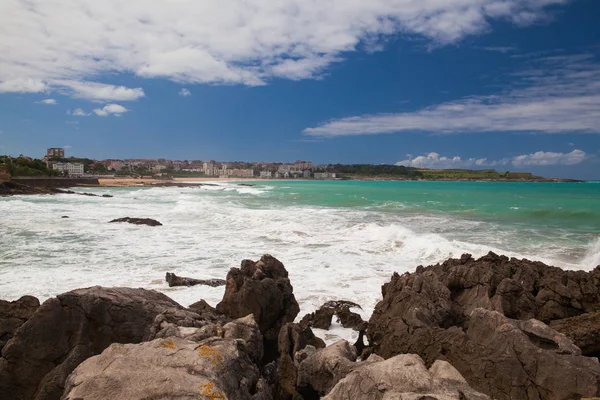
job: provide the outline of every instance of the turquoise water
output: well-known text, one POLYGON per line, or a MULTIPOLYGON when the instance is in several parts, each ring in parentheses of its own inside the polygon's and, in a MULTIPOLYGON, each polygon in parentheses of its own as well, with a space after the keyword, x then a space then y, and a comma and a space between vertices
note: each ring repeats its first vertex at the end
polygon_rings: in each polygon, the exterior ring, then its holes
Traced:
POLYGON ((600 264, 600 183, 543 183, 395 181, 259 181, 219 182, 200 187, 180 188, 79 188, 74 190, 114 195, 110 198, 67 195, 0 197, 0 298, 13 299, 29 294, 45 298, 74 289, 93 285, 143 287, 162 291, 186 306, 202 298, 214 305, 222 298, 223 288, 200 287, 169 288, 164 281, 165 272, 200 278, 222 278, 243 259, 258 259, 262 254, 269 253, 281 260, 287 268, 303 313, 312 311, 328 300, 350 299, 361 304, 367 318, 380 297, 381 287, 393 273, 413 272, 417 265, 430 265, 467 252, 479 257, 490 251, 511 256, 536 260, 567 269, 589 270, 600 264), (127 216, 153 218, 162 222, 164 226, 154 228, 124 224, 108 224, 110 220, 127 216))

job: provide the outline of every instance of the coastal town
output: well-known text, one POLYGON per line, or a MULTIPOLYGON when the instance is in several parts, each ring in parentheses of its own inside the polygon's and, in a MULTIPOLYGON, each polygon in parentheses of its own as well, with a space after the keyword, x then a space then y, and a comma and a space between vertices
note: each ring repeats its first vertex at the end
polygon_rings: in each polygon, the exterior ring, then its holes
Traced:
POLYGON ((261 162, 219 162, 212 160, 170 160, 162 158, 158 159, 123 159, 90 160, 86 163, 81 162, 75 157, 66 158, 65 149, 61 148, 48 148, 46 154, 42 159, 48 167, 62 175, 67 175, 72 177, 147 176, 157 177, 172 176, 184 177, 189 176, 202 176, 220 178, 300 179, 336 179, 336 172, 328 172, 329 165, 315 165, 309 161, 297 161, 293 163, 261 162))

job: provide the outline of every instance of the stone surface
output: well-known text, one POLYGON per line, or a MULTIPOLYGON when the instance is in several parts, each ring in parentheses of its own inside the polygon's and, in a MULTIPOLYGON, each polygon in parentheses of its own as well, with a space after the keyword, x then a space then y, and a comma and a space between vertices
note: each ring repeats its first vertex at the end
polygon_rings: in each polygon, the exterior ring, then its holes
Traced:
POLYGON ((0 391, 4 398, 13 400, 32 399, 41 400, 59 399, 63 391, 65 379, 82 361, 101 352, 112 343, 137 343, 147 339, 156 316, 169 308, 183 308, 162 293, 142 289, 93 287, 68 292, 46 301, 36 311, 17 331, 12 339, 4 346, 0 360, 0 391))
POLYGON ((259 261, 243 260, 240 268, 233 268, 228 272, 225 292, 222 300, 215 309, 220 313, 234 319, 242 317, 252 313, 264 337, 265 343, 265 350, 270 360, 277 357, 276 343, 281 327, 288 322, 293 322, 299 311, 299 307, 294 295, 292 286, 288 277, 288 273, 282 263, 270 255, 264 255, 259 261))
POLYGON ((198 343, 174 337, 137 344, 113 344, 100 355, 91 358, 79 365, 68 379, 62 400, 94 400, 117 399, 139 400, 154 399, 190 399, 233 400, 272 399, 268 389, 262 384, 259 369, 251 360, 244 340, 229 338, 210 338, 198 343))
POLYGON ((351 307, 361 308, 358 304, 344 300, 338 300, 336 301, 328 301, 322 305, 319 309, 312 313, 305 315, 302 320, 306 323, 308 323, 314 328, 328 330, 331 324, 334 314, 343 327, 353 329, 360 332, 365 330, 367 326, 367 322, 364 321, 360 315, 350 310, 351 307))
POLYGON ((24 296, 19 299, 11 302, 0 300, 0 351, 8 341, 8 340, 12 338, 17 329, 31 317, 40 305, 39 300, 32 296, 24 296))
POLYGON ((121 218, 115 219, 110 221, 110 223, 117 223, 124 222, 137 225, 158 226, 162 226, 162 224, 158 221, 153 219, 145 218, 137 218, 123 217, 125 218, 121 218))
POLYGON ((574 344, 580 348, 583 354, 592 357, 600 357, 600 312, 593 312, 574 317, 557 320, 550 322, 550 327, 563 334, 572 340, 574 344))
POLYGON ((599 307, 599 268, 589 273, 578 271, 565 271, 536 262, 505 258, 491 253, 476 261, 468 255, 426 268, 418 267, 415 273, 402 275, 394 274, 391 281, 382 287, 383 299, 376 307, 369 323, 368 336, 374 352, 386 358, 405 353, 419 354, 429 366, 437 359, 445 359, 458 369, 473 388, 498 399, 527 398, 559 399, 597 395, 600 372, 597 360, 581 356, 579 351, 568 339, 539 321, 528 319, 537 318, 546 321, 593 311, 599 307))
POLYGON ((323 400, 372 400, 395 399, 447 400, 488 400, 489 397, 470 388, 460 373, 448 363, 443 361, 436 361, 428 371, 421 357, 413 354, 402 354, 386 360, 378 359, 370 359, 358 366, 344 378, 340 380, 323 400))
POLYGON ((328 393, 335 385, 355 368, 360 364, 355 362, 357 356, 356 349, 343 339, 334 344, 312 354, 305 358, 298 367, 297 390, 306 397, 313 398, 317 395, 322 396, 328 393))
POLYGON ((226 281, 222 279, 211 279, 203 280, 191 278, 184 277, 180 277, 172 273, 167 272, 165 278, 169 286, 169 287, 180 286, 187 286, 204 285, 214 287, 224 286, 226 283, 226 281))

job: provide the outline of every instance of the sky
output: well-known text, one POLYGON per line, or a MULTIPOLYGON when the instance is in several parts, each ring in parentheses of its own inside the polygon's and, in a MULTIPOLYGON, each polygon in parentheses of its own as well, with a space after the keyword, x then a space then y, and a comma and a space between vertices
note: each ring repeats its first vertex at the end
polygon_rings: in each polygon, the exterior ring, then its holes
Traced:
POLYGON ((0 154, 42 157, 48 147, 65 147, 68 156, 96 158, 163 158, 184 160, 255 161, 394 164, 433 168, 492 168, 502 171, 528 171, 545 176, 600 180, 600 0, 227 0, 127 0, 0 0, 0 154))

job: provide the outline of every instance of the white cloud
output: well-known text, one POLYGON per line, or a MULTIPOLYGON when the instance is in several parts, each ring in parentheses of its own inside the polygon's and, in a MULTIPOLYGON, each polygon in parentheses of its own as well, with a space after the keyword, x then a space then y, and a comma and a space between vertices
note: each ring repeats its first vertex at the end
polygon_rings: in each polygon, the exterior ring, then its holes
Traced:
POLYGON ((186 88, 182 88, 179 92, 178 94, 183 97, 186 97, 191 96, 191 92, 186 88))
POLYGON ((68 111, 68 114, 75 116, 89 116, 90 114, 85 112, 84 110, 80 108, 77 108, 71 111, 68 111))
POLYGON ((49 98, 49 99, 42 100, 41 103, 49 105, 56 105, 57 103, 58 102, 54 99, 49 98))
POLYGON ((508 89, 496 95, 481 97, 469 97, 405 113, 365 115, 332 120, 313 128, 306 128, 303 133, 313 136, 327 137, 421 131, 448 134, 456 133, 501 132, 509 131, 518 132, 563 133, 567 132, 600 133, 600 63, 594 61, 594 56, 589 54, 581 54, 572 56, 554 57, 532 60, 529 68, 514 75, 518 80, 508 89))
POLYGON ((517 50, 517 48, 512 46, 488 46, 486 47, 478 47, 481 49, 486 51, 497 52, 505 54, 511 52, 513 52, 517 50))
POLYGON ((469 35, 481 34, 491 30, 491 20, 502 20, 521 25, 546 19, 548 7, 565 4, 570 0, 241 0, 230 0, 225 7, 220 0, 191 1, 187 0, 130 0, 125 3, 118 0, 65 0, 57 1, 39 0, 17 1, 3 1, 0 17, 0 92, 40 92, 59 89, 77 97, 107 101, 120 101, 136 99, 144 95, 140 88, 102 87, 92 81, 108 74, 132 74, 141 77, 163 77, 177 82, 260 85, 275 77, 290 79, 320 78, 330 64, 340 60, 345 53, 364 48, 376 50, 397 34, 423 37, 433 46, 455 43, 469 35))
POLYGON ((410 154, 407 154, 408 159, 397 162, 396 165, 401 165, 411 167, 437 169, 468 168, 472 168, 476 169, 481 168, 512 165, 517 167, 522 166, 540 166, 563 165, 577 165, 590 157, 583 151, 577 149, 568 153, 546 152, 542 151, 498 160, 489 160, 486 158, 470 158, 464 159, 459 156, 450 157, 442 156, 439 153, 433 152, 413 158, 410 154))
POLYGON ((105 117, 106 116, 112 115, 119 116, 124 113, 128 111, 126 108, 120 105, 116 104, 107 104, 109 105, 105 105, 102 109, 94 109, 93 111, 96 115, 105 117))
POLYGON ((129 88, 122 86, 118 86, 93 82, 85 82, 73 81, 69 81, 53 81, 53 84, 60 89, 59 90, 76 98, 81 98, 90 100, 105 101, 127 101, 136 100, 145 96, 143 89, 139 88, 129 88))
POLYGON ((63 146, 63 149, 68 150, 66 149, 70 149, 73 147, 70 145, 67 145, 63 146))

